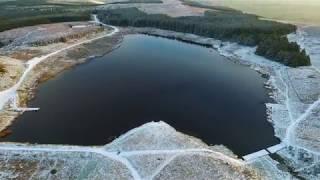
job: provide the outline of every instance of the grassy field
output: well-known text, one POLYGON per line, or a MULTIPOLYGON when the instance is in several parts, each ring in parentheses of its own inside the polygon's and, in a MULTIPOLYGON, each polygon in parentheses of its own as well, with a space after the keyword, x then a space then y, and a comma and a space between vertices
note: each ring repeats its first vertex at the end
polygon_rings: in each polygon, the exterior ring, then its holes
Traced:
POLYGON ((74 21, 82 21, 90 19, 90 14, 95 7, 91 5, 66 5, 52 4, 48 3, 44 0, 18 0, 16 1, 0 1, 0 32, 3 31, 19 27, 41 24, 57 22, 74 21))
MULTIPOLYGON (((90 19, 90 14, 98 5, 91 3, 88 1, 74 1, 74 3, 70 3, 69 1, 61 1, 35 0, 0 0, 0 32, 11 29, 21 27, 34 25, 41 24, 53 23, 57 22, 80 21, 86 21, 90 19)), ((129 0, 121 2, 117 2, 116 0, 113 0, 108 3, 111 4, 115 4, 122 3, 120 4, 141 3, 162 3, 162 0, 129 0)))
POLYGON ((195 7, 208 9, 212 10, 223 11, 233 11, 233 12, 237 10, 227 7, 223 6, 211 5, 202 4, 202 3, 190 0, 181 0, 184 5, 192 6, 195 7))
POLYGON ((203 5, 212 6, 224 6, 234 8, 248 13, 252 13, 260 16, 272 19, 294 22, 301 24, 320 25, 320 17, 319 13, 320 5, 320 0, 186 0, 191 2, 200 3, 203 5))

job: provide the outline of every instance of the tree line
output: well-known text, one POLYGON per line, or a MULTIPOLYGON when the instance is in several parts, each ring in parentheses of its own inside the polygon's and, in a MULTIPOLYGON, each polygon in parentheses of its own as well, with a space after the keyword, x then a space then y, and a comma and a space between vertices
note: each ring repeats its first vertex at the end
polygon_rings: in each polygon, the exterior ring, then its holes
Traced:
POLYGON ((226 41, 236 42, 243 45, 252 46, 257 46, 256 54, 291 67, 304 66, 310 65, 310 59, 304 50, 300 50, 300 47, 295 43, 290 43, 286 37, 286 35, 295 31, 296 27, 292 25, 269 21, 264 20, 260 20, 257 16, 243 13, 238 11, 209 11, 211 10, 205 12, 204 16, 171 17, 163 14, 147 14, 135 8, 126 8, 124 9, 99 10, 94 12, 98 14, 99 19, 108 24, 119 26, 148 27, 152 27, 166 30, 170 30, 178 32, 189 33, 221 40, 226 41))

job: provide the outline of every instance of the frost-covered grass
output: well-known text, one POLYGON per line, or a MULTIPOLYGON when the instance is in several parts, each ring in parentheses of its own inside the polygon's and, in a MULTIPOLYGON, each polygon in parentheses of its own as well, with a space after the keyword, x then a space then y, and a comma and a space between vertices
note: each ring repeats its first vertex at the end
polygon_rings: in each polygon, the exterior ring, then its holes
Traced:
POLYGON ((209 5, 204 2, 199 1, 201 2, 190 0, 181 0, 185 6, 186 5, 200 8, 211 9, 211 10, 224 11, 235 11, 237 10, 224 6, 209 5))
POLYGON ((0 143, 0 162, 7 162, 5 163, 0 163, 0 179, 18 178, 22 177, 32 179, 36 178, 43 179, 131 179, 139 180, 146 179, 179 179, 198 179, 229 179, 260 179, 254 171, 246 166, 244 162, 238 159, 228 156, 221 152, 213 150, 207 145, 193 137, 182 134, 164 122, 150 122, 132 130, 117 139, 108 145, 96 147, 58 145, 34 145, 10 143, 0 143), (26 168, 20 169, 20 166, 24 166, 26 168), (13 166, 19 162, 19 166, 13 166))
MULTIPOLYGON (((33 58, 26 63, 27 68, 26 69, 23 73, 18 82, 13 86, 8 89, 5 90, 0 92, 0 110, 2 110, 7 103, 10 103, 11 107, 15 109, 20 109, 16 106, 18 106, 17 99, 18 94, 17 92, 23 82, 31 70, 38 64, 50 57, 62 52, 63 51, 73 48, 82 44, 89 43, 96 40, 109 36, 113 35, 119 31, 117 27, 113 27, 112 26, 113 30, 111 33, 83 41, 70 45, 69 46, 53 52, 43 56, 33 58)), ((97 23, 99 23, 95 17, 96 24, 97 23)))
MULTIPOLYGON (((289 35, 288 37, 290 41, 298 43, 301 47, 306 49, 307 54, 310 55, 313 66, 309 67, 292 68, 268 61, 264 58, 258 56, 253 53, 254 49, 233 43, 219 43, 215 46, 222 55, 233 58, 238 62, 245 64, 258 71, 269 75, 269 79, 266 84, 272 91, 271 96, 275 102, 266 104, 267 107, 268 119, 273 124, 276 136, 281 139, 286 148, 278 153, 276 153, 286 160, 286 162, 280 162, 283 166, 287 166, 293 173, 292 175, 296 177, 303 177, 307 179, 319 179, 320 153, 320 126, 319 122, 320 118, 320 73, 319 69, 320 45, 320 36, 317 37, 306 32, 304 28, 299 28, 297 32, 289 35)), ((277 179, 274 176, 279 173, 278 177, 287 176, 287 172, 277 168, 278 162, 265 158, 260 158, 252 164, 257 167, 263 166, 261 169, 273 179, 277 179)))
MULTIPOLYGON (((311 36, 307 37, 303 29, 299 29, 297 33, 289 35, 289 40, 297 42, 302 47, 306 49, 306 52, 310 55, 313 66, 307 67, 294 68, 286 67, 278 63, 269 61, 269 60, 255 54, 255 47, 242 46, 236 43, 224 42, 212 39, 197 37, 193 35, 186 35, 178 34, 178 37, 184 37, 189 40, 210 43, 216 48, 221 55, 228 57, 233 61, 249 66, 253 69, 263 74, 268 74, 269 78, 265 85, 273 91, 269 95, 274 99, 274 103, 267 103, 268 120, 273 124, 275 131, 275 135, 280 138, 283 142, 282 146, 288 147, 280 153, 281 157, 285 156, 290 164, 293 164, 292 170, 301 176, 313 179, 319 179, 320 151, 320 122, 320 73, 319 69, 320 45, 320 37, 311 36)), ((268 160, 262 158, 258 166, 262 165, 265 171, 273 175, 278 173, 277 165, 268 160)))

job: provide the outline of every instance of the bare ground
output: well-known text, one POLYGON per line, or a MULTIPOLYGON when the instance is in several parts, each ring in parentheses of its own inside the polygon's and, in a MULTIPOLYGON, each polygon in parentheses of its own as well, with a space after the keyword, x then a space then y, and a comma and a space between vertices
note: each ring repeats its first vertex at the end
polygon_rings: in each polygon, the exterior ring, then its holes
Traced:
MULTIPOLYGON (((101 36, 101 35, 110 33, 108 29, 103 30, 100 26, 96 26, 86 22, 79 23, 62 23, 21 28, 0 33, 0 40, 6 40, 10 37, 10 40, 7 46, 3 47, 1 52, 0 61, 6 68, 6 72, 0 76, 0 91, 4 90, 16 84, 25 68, 24 63, 28 61, 29 59, 50 53, 79 42, 101 36), (80 26, 75 28, 70 25, 80 26), (28 33, 32 31, 32 35, 28 33)), ((36 66, 27 77, 18 90, 20 107, 26 107, 28 100, 34 97, 34 93, 39 83, 43 82, 55 76, 65 70, 73 67, 78 64, 83 63, 89 57, 102 55, 109 52, 119 44, 122 38, 122 34, 117 34, 117 35, 100 39, 92 43, 77 46, 77 47, 67 50, 48 58, 36 66)), ((11 125, 12 121, 22 112, 14 112, 8 105, 2 110, 0 112, 0 131, 4 130, 11 125)))

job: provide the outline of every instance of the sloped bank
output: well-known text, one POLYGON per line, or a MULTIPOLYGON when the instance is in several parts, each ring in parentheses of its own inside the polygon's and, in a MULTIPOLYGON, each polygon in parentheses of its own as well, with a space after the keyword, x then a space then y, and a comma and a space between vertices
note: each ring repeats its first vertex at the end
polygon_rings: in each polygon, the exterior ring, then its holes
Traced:
POLYGON ((21 59, 12 59, 18 62, 11 66, 24 67, 21 77, 20 75, 8 82, 14 85, 0 92, 0 131, 2 131, 9 127, 15 118, 22 114, 25 110, 29 100, 34 97, 35 92, 39 83, 43 82, 55 76, 65 70, 85 62, 91 57, 100 56, 113 50, 121 41, 122 37, 120 34, 112 35, 119 30, 109 31, 108 29, 102 30, 100 26, 96 26, 95 23, 89 22, 84 22, 80 23, 70 23, 33 26, 33 27, 20 28, 1 33, 2 40, 8 37, 13 39, 11 44, 8 44, 1 49, 2 50, 3 57, 9 57, 20 53, 29 52, 28 55, 21 59), (61 33, 57 30, 59 26, 67 27, 67 30, 63 29, 61 31, 74 33, 71 39, 66 38, 64 43, 50 40, 50 38, 58 39, 65 38, 66 33, 61 33), (78 36, 77 32, 87 28, 100 30, 94 31, 82 36, 78 36), (28 33, 28 29, 33 32, 33 37, 29 36, 28 38, 23 38, 25 33, 28 33), (32 46, 38 42, 48 42, 40 46, 32 46), (78 25, 82 25, 85 27, 77 28, 72 28, 73 24, 78 25), (21 33, 12 33, 16 36, 10 36, 11 31, 21 33), (55 29, 56 31, 52 32, 51 29, 55 29), (103 46, 106 48, 96 48, 103 46))
MULTIPOLYGON (((268 77, 268 81, 265 83, 265 87, 271 90, 269 95, 275 102, 266 104, 266 111, 268 115, 268 121, 274 125, 275 136, 280 138, 285 147, 271 156, 266 156, 256 159, 249 163, 258 168, 269 178, 290 178, 294 177, 299 178, 318 178, 319 174, 316 167, 320 164, 318 160, 320 151, 318 143, 320 134, 317 124, 319 119, 318 112, 320 108, 320 74, 317 66, 310 66, 295 68, 290 68, 262 57, 255 54, 255 47, 242 46, 236 43, 225 42, 192 34, 148 28, 132 28, 133 32, 157 36, 166 37, 183 41, 207 46, 211 46, 224 56, 233 62, 248 66, 262 74, 263 76, 268 77)), ((288 37, 290 41, 302 38, 292 38, 302 34, 300 28, 297 33, 290 34, 288 37)), ((312 62, 317 61, 315 54, 310 54, 312 62)), ((308 53, 310 51, 307 46, 298 41, 305 48, 308 53)))
MULTIPOLYGON (((155 179, 182 178, 186 177, 191 179, 208 177, 226 179, 259 179, 260 177, 255 171, 245 165, 243 161, 236 159, 232 153, 223 147, 219 146, 215 147, 210 147, 196 139, 177 132, 165 123, 160 122, 147 124, 137 129, 131 131, 112 143, 103 147, 90 147, 47 145, 35 145, 8 143, 0 143, 0 161, 6 163, 0 163, 0 179, 7 179, 13 178, 18 179, 31 178, 46 179, 78 179, 76 178, 103 179, 113 177, 116 179, 155 179)), ((105 45, 103 42, 78 47, 60 54, 61 50, 54 52, 55 56, 47 59, 37 66, 22 83, 19 93, 20 100, 19 105, 23 104, 32 97, 39 81, 43 81, 55 75, 65 69, 84 62, 84 58, 92 54, 96 55, 113 49, 118 42, 121 36, 116 36, 109 42, 108 47, 102 51, 93 51, 92 49, 101 43, 105 45), (90 53, 82 55, 83 47, 89 49, 90 53), (77 62, 71 57, 76 54, 80 56, 77 62), (55 67, 55 69, 48 70, 49 67, 55 67), (57 63, 62 66, 52 66, 57 63)), ((11 112, 10 117, 14 118, 20 114, 19 112, 11 112)), ((64 48, 68 49, 76 45, 71 45, 64 48)), ((42 57, 47 57, 50 55, 46 55, 42 57)))
POLYGON ((198 139, 178 132, 167 124, 163 122, 152 122, 143 125, 128 132, 112 142, 104 146, 96 147, 73 146, 61 145, 35 145, 8 143, 0 143, 0 162, 7 162, 0 164, 0 179, 18 178, 30 178, 37 177, 37 179, 261 179, 262 177, 253 169, 249 167, 241 160, 237 159, 227 150, 220 146, 208 146, 198 139))
MULTIPOLYGON (((255 55, 255 47, 250 47, 242 46, 235 43, 223 42, 209 38, 205 38, 190 34, 179 33, 147 28, 141 29, 128 29, 129 31, 137 33, 144 33, 171 37, 175 37, 181 40, 206 44, 211 44, 215 48, 223 55, 230 58, 232 61, 247 65, 263 74, 267 75, 269 79, 266 85, 274 91, 270 94, 274 99, 276 104, 267 104, 269 116, 269 121, 272 122, 275 128, 275 133, 288 147, 280 151, 271 158, 267 156, 249 163, 255 167, 259 168, 259 172, 265 176, 274 179, 280 179, 287 178, 292 176, 316 179, 319 174, 316 167, 319 165, 318 149, 317 145, 318 137, 315 124, 318 118, 317 114, 318 104, 320 75, 314 67, 289 68, 261 57, 255 55), (298 129, 308 126, 316 129, 298 129)), ((37 146, 31 145, 32 148, 21 148, 29 152, 37 151, 37 146)), ((49 175, 58 173, 56 169, 52 169, 49 175)), ((2 157, 16 157, 9 153, 2 157)), ((8 152, 14 150, 14 148, 7 148, 8 152)), ((121 153, 121 151, 116 150, 116 154, 121 153)), ((154 151, 147 151, 150 153, 154 153, 154 151)), ((13 173, 9 172, 8 174, 16 175, 13 173)), ((136 143, 141 141, 132 141, 136 143)), ((58 146, 52 146, 58 149, 58 146)), ((12 166, 8 168, 16 168, 12 166)), ((118 174, 126 174, 125 172, 118 174)), ((75 169, 79 168, 76 165, 75 169)))
MULTIPOLYGON (((280 138, 288 147, 271 156, 266 156, 259 158, 247 163, 258 170, 260 174, 268 179, 275 179, 292 178, 292 176, 308 178, 317 178, 317 154, 309 152, 299 147, 292 140, 298 135, 309 135, 295 129, 300 126, 293 125, 297 118, 301 118, 300 116, 317 119, 316 114, 308 113, 311 106, 316 108, 317 104, 313 105, 317 100, 319 93, 319 84, 320 76, 316 70, 312 67, 289 68, 261 57, 254 54, 254 48, 239 45, 235 43, 224 42, 191 34, 179 33, 149 28, 126 28, 121 30, 123 34, 140 33, 168 37, 199 44, 210 45, 233 62, 247 65, 270 78, 266 83, 266 87, 272 89, 271 97, 275 100, 275 104, 267 104, 267 111, 269 115, 269 120, 274 126, 276 136, 280 138), (291 136, 291 140, 287 139, 291 136)), ((139 141, 135 140, 129 142, 133 143, 139 143, 142 145, 150 141, 150 139, 144 139, 139 141)), ((156 150, 162 146, 161 140, 153 142, 158 144, 156 150)), ((120 147, 120 151, 115 148, 112 149, 117 153, 122 152, 120 147)), ((113 143, 121 141, 122 137, 113 143)), ((316 135, 313 140, 317 140, 316 135)), ((154 151, 149 151, 149 153, 154 153, 154 151)), ((153 132, 152 127, 149 131, 153 132)), ((311 141, 309 140, 309 144, 312 145, 311 141)), ((196 157, 200 161, 204 161, 196 157)), ((144 136, 142 133, 140 136, 144 136)), ((225 154, 227 151, 223 151, 225 154)))

